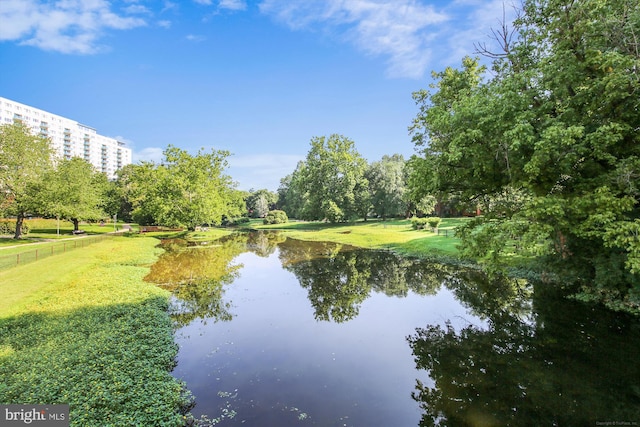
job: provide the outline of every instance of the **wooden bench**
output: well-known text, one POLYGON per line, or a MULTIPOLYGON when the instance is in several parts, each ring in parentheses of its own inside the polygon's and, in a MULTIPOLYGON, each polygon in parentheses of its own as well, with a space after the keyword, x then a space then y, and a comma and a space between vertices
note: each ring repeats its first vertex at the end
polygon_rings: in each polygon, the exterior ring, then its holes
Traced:
POLYGON ((183 231, 183 228, 175 228, 160 226, 141 226, 140 229, 140 233, 151 232, 166 232, 183 231))
POLYGON ((144 226, 142 227, 140 227, 140 233, 151 232, 155 232, 162 231, 160 226, 144 226))

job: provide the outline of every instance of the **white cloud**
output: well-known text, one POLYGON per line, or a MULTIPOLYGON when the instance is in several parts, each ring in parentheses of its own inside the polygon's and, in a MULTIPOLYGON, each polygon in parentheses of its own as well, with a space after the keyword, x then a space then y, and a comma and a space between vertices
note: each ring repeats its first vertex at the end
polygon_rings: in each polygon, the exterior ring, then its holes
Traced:
POLYGON ((151 14, 150 10, 146 7, 142 5, 137 4, 133 4, 123 9, 128 14, 151 14))
POLYGON ((161 20, 157 22, 157 25, 162 28, 168 29, 171 27, 172 23, 171 21, 167 20, 161 20))
POLYGON ((178 9, 178 5, 177 4, 170 1, 165 1, 161 10, 160 13, 162 13, 173 10, 177 10, 178 9))
POLYGON ((294 30, 323 31, 340 40, 347 41, 365 54, 386 58, 388 63, 387 74, 392 77, 422 78, 429 69, 438 69, 445 65, 459 65, 461 57, 474 54, 474 43, 490 42, 491 29, 498 29, 503 18, 503 5, 506 13, 505 21, 511 23, 515 14, 511 0, 454 0, 447 2, 430 2, 426 0, 311 0, 296 2, 285 0, 263 0, 259 6, 260 11, 294 30))
POLYGON ((223 9, 236 10, 246 10, 247 6, 246 1, 244 0, 220 0, 219 3, 219 8, 223 9))
POLYGON ((195 3, 203 5, 210 5, 212 4, 212 0, 194 0, 195 3))
POLYGON ((424 4, 416 0, 316 0, 294 3, 284 0, 264 0, 260 5, 261 12, 273 16, 293 29, 304 29, 320 26, 349 41, 362 51, 371 55, 388 57, 388 73, 394 77, 421 78, 429 63, 432 49, 431 45, 439 25, 448 20, 449 16, 445 13, 437 10, 431 5, 424 4))
POLYGON ((283 154, 268 154, 258 154, 239 156, 229 156, 228 161, 230 166, 228 173, 235 180, 239 182, 239 188, 243 190, 267 188, 272 191, 276 191, 280 184, 280 179, 293 172, 296 167, 298 162, 304 159, 303 156, 283 154))
POLYGON ((164 158, 163 153, 164 149, 156 147, 148 147, 138 151, 133 150, 132 155, 132 159, 133 163, 137 163, 143 161, 151 161, 156 163, 160 163, 164 158))
POLYGON ((63 0, 55 2, 51 2, 36 0, 3 0, 0 9, 0 41, 14 40, 22 44, 34 46, 46 50, 56 51, 64 53, 87 54, 94 53, 100 49, 97 42, 104 31, 109 29, 124 30, 147 25, 143 18, 117 14, 110 9, 111 5, 107 0, 63 0))
POLYGON ((206 40, 206 37, 199 35, 189 34, 185 37, 188 41, 195 42, 202 42, 206 40))

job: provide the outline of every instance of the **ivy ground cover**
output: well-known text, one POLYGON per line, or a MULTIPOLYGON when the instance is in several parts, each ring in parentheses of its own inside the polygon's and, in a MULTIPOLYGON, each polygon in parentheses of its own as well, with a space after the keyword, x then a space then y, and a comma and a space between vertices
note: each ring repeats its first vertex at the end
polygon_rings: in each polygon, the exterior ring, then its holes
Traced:
POLYGON ((177 426, 185 423, 184 412, 190 402, 190 397, 182 385, 170 375, 177 349, 173 339, 172 324, 167 312, 168 293, 142 280, 157 255, 157 239, 136 236, 110 238, 82 250, 71 252, 0 272, 0 288, 3 294, 21 288, 21 298, 0 306, 0 403, 41 404, 65 403, 70 405, 71 426, 111 426, 134 425, 177 426))

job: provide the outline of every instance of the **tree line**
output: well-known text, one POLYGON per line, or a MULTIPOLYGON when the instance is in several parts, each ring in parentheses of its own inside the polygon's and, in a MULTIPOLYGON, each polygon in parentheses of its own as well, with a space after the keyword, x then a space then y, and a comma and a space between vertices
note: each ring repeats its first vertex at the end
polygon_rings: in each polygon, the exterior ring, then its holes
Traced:
POLYGON ((384 219, 411 215, 417 213, 432 213, 436 203, 429 205, 413 197, 416 193, 409 190, 410 166, 400 154, 386 155, 380 160, 369 164, 358 152, 353 141, 343 135, 333 134, 327 137, 323 136, 311 138, 309 151, 304 161, 299 162, 295 170, 282 179, 278 192, 278 205, 291 216, 305 220, 327 220, 331 222, 343 222, 375 216, 384 219))
POLYGON ((271 211, 281 210, 286 212, 285 217, 342 222, 374 215, 384 218, 405 215, 420 206, 425 210, 433 208, 412 201, 407 186, 407 164, 401 155, 384 156, 382 160, 369 164, 355 149, 353 141, 340 135, 313 138, 307 158, 292 174, 282 179, 277 193, 266 189, 243 191, 236 189, 236 184, 226 172, 230 153, 226 151, 201 149, 194 155, 174 146, 167 147, 160 163, 146 161, 127 165, 117 171, 117 179, 110 181, 83 158, 60 159, 55 157, 49 140, 39 135, 32 135, 26 126, 19 122, 0 126, 0 183, 2 190, 1 214, 16 217, 15 238, 21 238, 23 219, 32 214, 72 221, 76 231, 83 220, 100 220, 114 217, 144 225, 160 225, 193 229, 199 226, 237 223, 249 218, 266 218, 271 211))
POLYGON ((147 162, 127 165, 118 171, 116 181, 109 181, 104 173, 97 171, 87 160, 77 157, 60 159, 55 157, 49 139, 31 134, 29 128, 19 122, 0 126, 0 213, 4 216, 12 216, 16 218, 14 238, 21 238, 23 220, 29 215, 38 215, 71 221, 74 225, 74 230, 78 230, 79 222, 85 220, 97 221, 114 217, 147 225, 153 224, 185 227, 192 229, 203 224, 220 224, 223 219, 241 216, 245 211, 244 194, 235 188, 235 184, 226 173, 228 152, 214 150, 207 152, 202 149, 195 155, 170 145, 163 153, 164 157, 161 163, 147 162))

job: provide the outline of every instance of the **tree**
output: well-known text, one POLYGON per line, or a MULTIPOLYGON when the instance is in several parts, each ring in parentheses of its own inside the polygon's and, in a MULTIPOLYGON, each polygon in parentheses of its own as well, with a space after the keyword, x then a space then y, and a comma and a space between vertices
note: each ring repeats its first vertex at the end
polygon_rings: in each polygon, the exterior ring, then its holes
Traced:
POLYGON ((49 140, 41 136, 32 135, 26 125, 19 123, 0 125, 0 204, 1 210, 8 214, 16 216, 16 226, 14 239, 20 239, 22 232, 23 220, 28 213, 38 209, 37 202, 33 190, 34 186, 40 185, 43 177, 51 168, 53 155, 49 140))
POLYGON ((117 216, 117 218, 126 221, 131 221, 130 212, 130 208, 125 204, 119 187, 116 181, 110 181, 108 180, 105 186, 101 208, 109 217, 117 216))
POLYGON ((298 218, 302 218, 303 207, 308 203, 308 194, 303 185, 304 179, 306 172, 306 164, 302 161, 298 163, 294 172, 281 179, 278 191, 278 200, 277 204, 280 209, 286 211, 289 217, 298 218))
POLYGON ((264 218, 270 210, 274 209, 278 199, 278 195, 265 189, 254 191, 250 191, 250 193, 246 200, 247 209, 251 217, 258 218, 264 218))
POLYGON ((157 166, 152 162, 141 162, 138 164, 128 164, 118 171, 117 184, 121 198, 121 207, 130 214, 132 220, 141 225, 148 225, 159 224, 154 216, 159 210, 155 203, 162 204, 162 199, 158 192, 158 175, 157 166))
POLYGON ((366 218, 370 208, 368 183, 364 175, 368 163, 355 149, 354 142, 344 136, 333 134, 327 138, 323 137, 312 137, 310 150, 307 155, 305 165, 305 173, 302 178, 301 184, 308 198, 302 212, 303 219, 316 220, 327 219, 332 222, 340 222, 352 220, 358 217, 366 218))
POLYGON ((405 166, 405 161, 402 155, 396 154, 392 156, 385 155, 380 161, 372 163, 368 168, 365 175, 369 183, 369 189, 374 213, 384 219, 391 217, 400 216, 406 214, 407 210, 406 191, 405 166))
POLYGON ((197 226, 204 224, 221 224, 223 217, 233 218, 242 215, 245 207, 241 193, 235 189, 231 178, 224 173, 227 163, 228 152, 212 150, 209 154, 202 149, 194 156, 177 147, 169 146, 164 152, 165 159, 159 166, 149 161, 129 168, 120 175, 120 185, 133 208, 132 217, 141 224, 159 224, 171 226, 185 226, 192 230, 197 226))
POLYGON ((39 193, 42 201, 44 213, 68 220, 73 223, 75 232, 79 230, 79 220, 96 220, 102 218, 106 215, 103 209, 109 184, 108 180, 105 174, 96 170, 88 161, 78 157, 60 160, 54 169, 45 175, 45 183, 39 193))
POLYGON ((410 129, 415 144, 423 150, 425 189, 458 194, 471 205, 485 198, 497 200, 506 193, 519 194, 511 203, 507 197, 462 231, 463 247, 468 254, 480 257, 489 265, 499 267, 502 256, 513 236, 519 236, 517 251, 545 256, 545 268, 580 289, 579 298, 602 302, 615 309, 640 312, 640 194, 637 183, 640 172, 640 62, 638 39, 640 32, 640 11, 633 0, 610 2, 601 0, 569 1, 527 0, 515 25, 518 36, 514 41, 503 37, 502 53, 493 55, 493 77, 485 79, 485 71, 477 59, 464 58, 462 70, 447 69, 435 75, 434 92, 420 91, 413 94, 420 110, 410 129))
POLYGON ((160 221, 168 225, 183 225, 192 230, 202 224, 220 224, 224 216, 235 217, 242 213, 234 196, 235 191, 231 178, 223 173, 227 166, 226 158, 231 154, 227 151, 215 150, 208 154, 202 149, 194 156, 176 147, 170 146, 164 151, 165 163, 159 167, 161 177, 160 186, 166 199, 159 216, 160 221))

